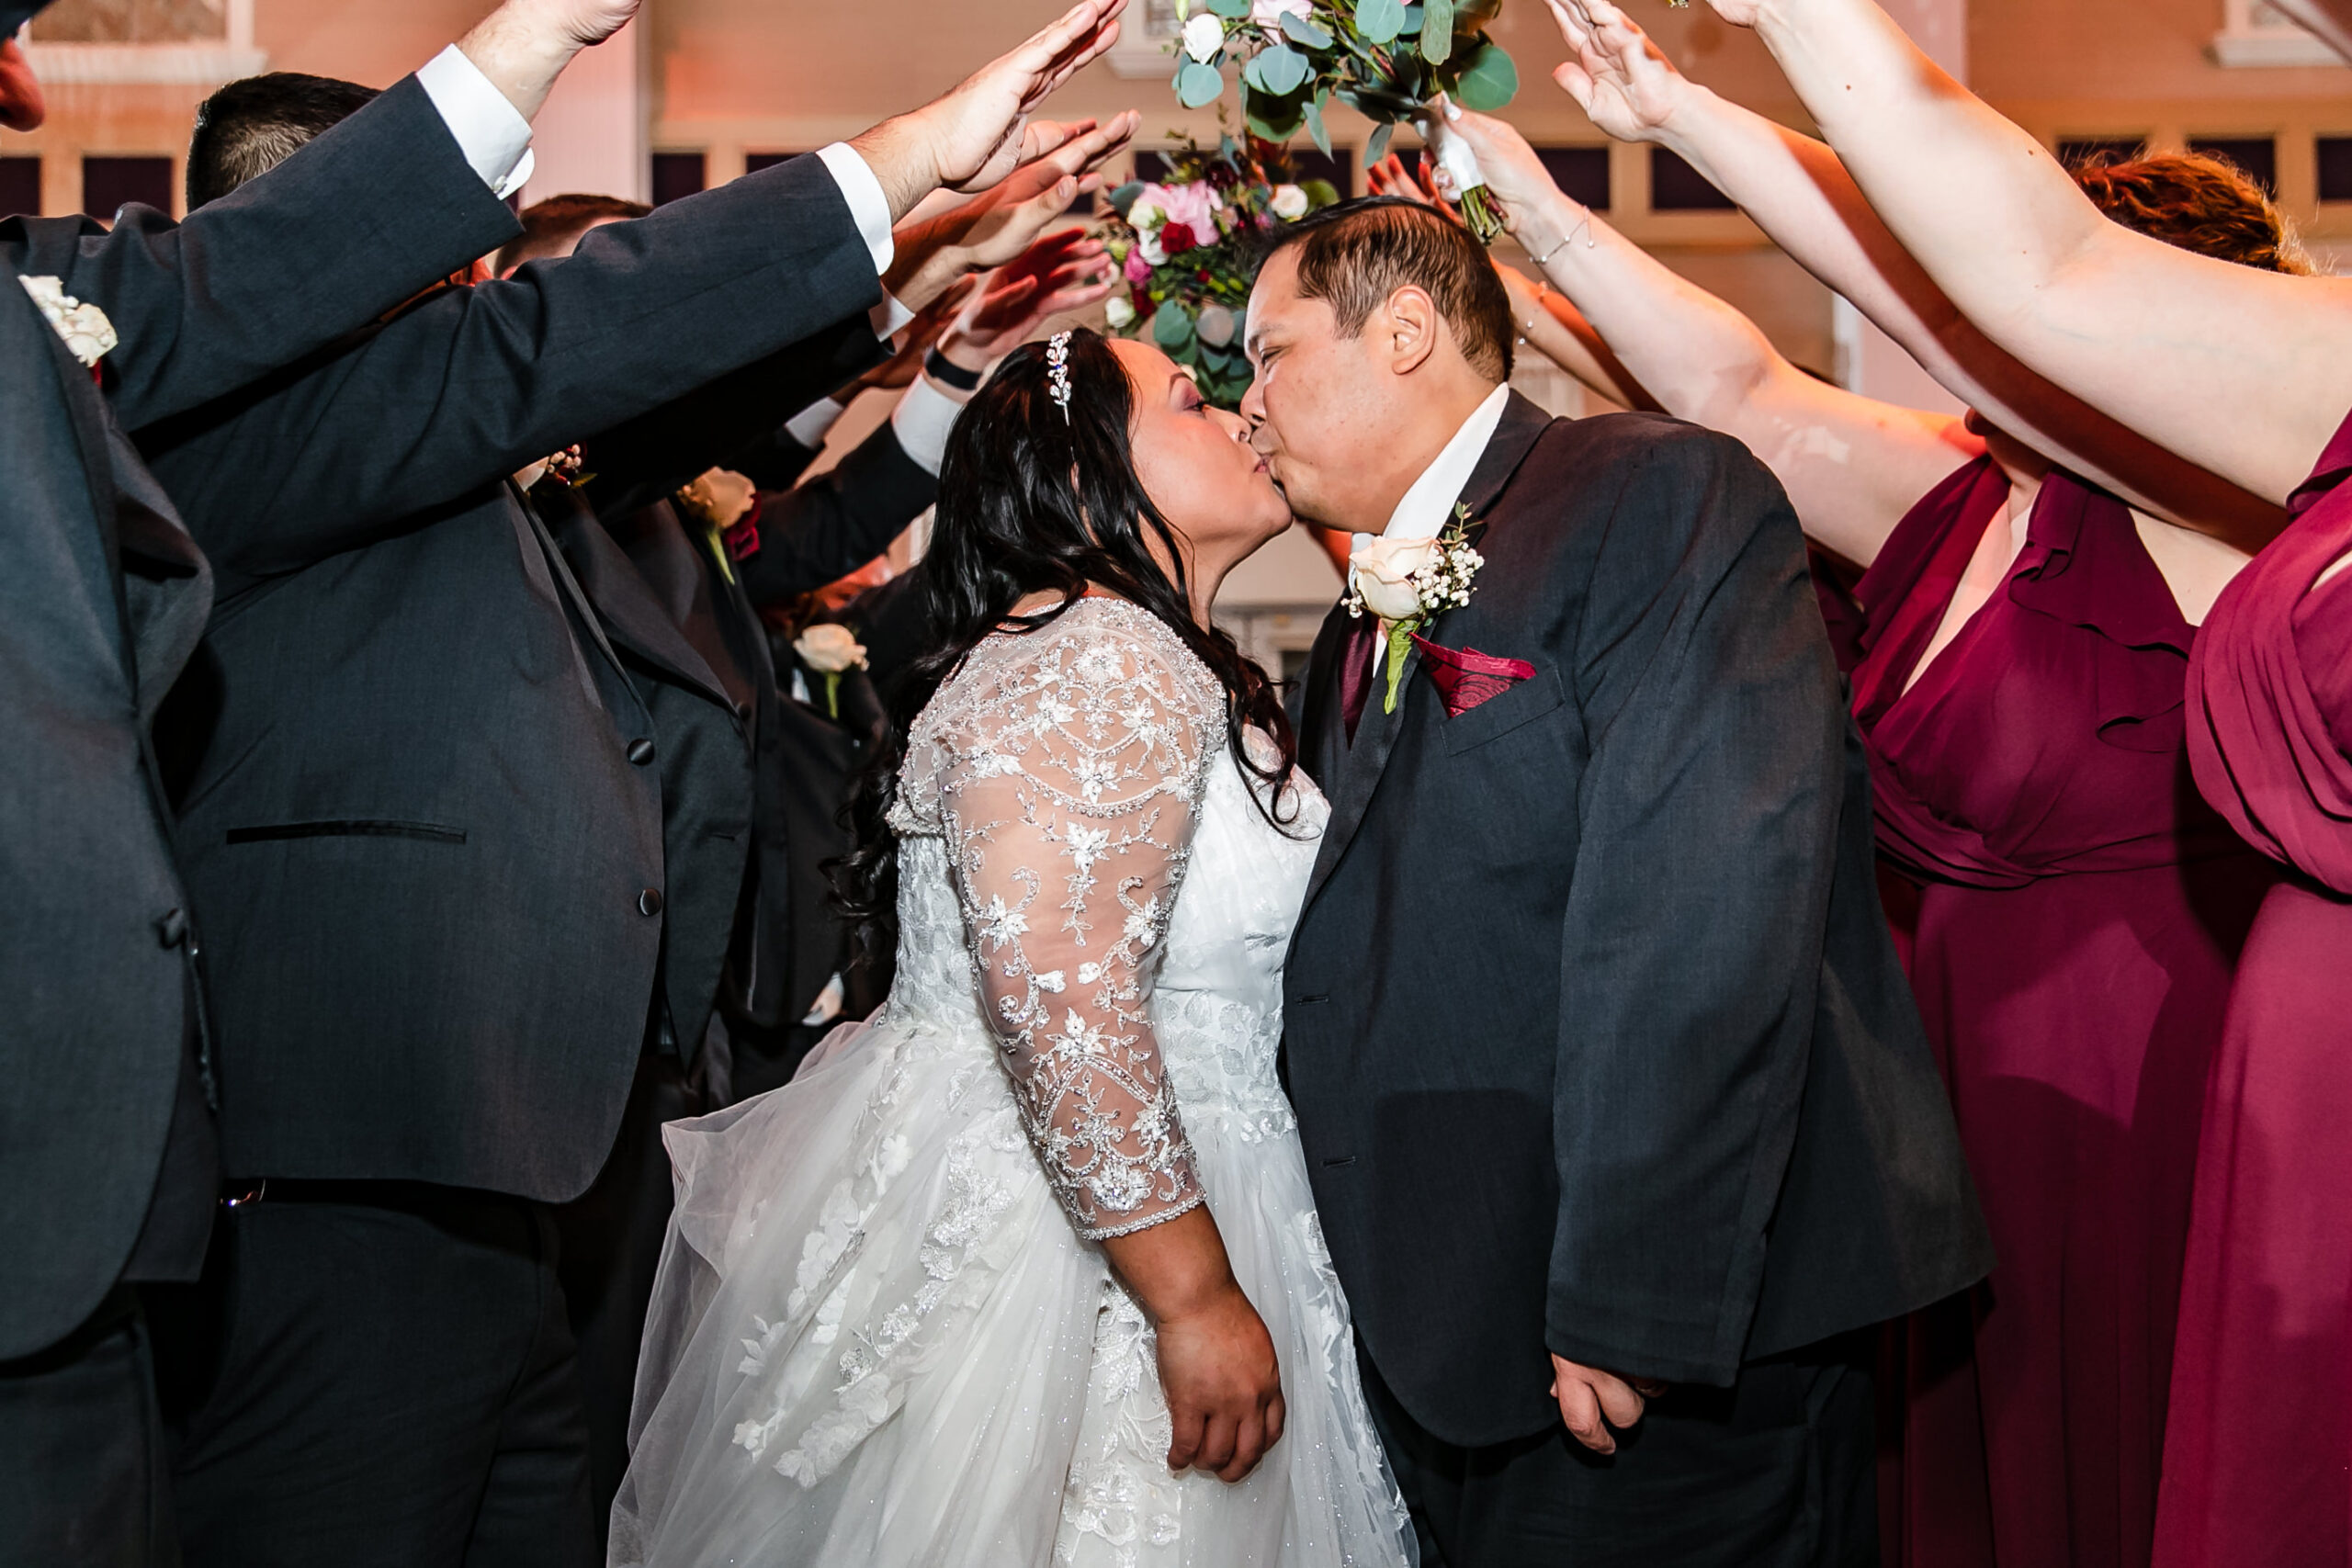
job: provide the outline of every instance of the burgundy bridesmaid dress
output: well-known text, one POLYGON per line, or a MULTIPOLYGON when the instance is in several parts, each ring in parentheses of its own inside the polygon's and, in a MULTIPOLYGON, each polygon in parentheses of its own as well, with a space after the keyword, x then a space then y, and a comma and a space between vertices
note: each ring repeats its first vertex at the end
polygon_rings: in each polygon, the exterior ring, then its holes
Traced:
POLYGON ((1898 527, 1859 590, 1868 617, 1854 705, 1871 756, 1880 851, 1921 886, 1910 972, 1995 1237, 1997 1267, 1986 1289, 1910 1322, 1897 1494, 1887 1499, 1891 1560, 1917 1568, 2137 1568, 2150 1558, 2178 1286, 2204 1087, 2221 1032, 2237 949, 2271 873, 2194 794, 2184 752, 2184 686, 2193 635, 2121 502, 2062 473, 2044 482, 2006 584, 1911 681, 2009 483, 1990 459, 1969 465, 1929 494, 1898 527))
POLYGON ((2156 1559, 2163 1568, 2342 1568, 2352 1557, 2352 573, 2313 586, 2327 567, 2352 549, 2352 420, 2347 420, 2293 505, 2299 518, 2242 573, 2217 603, 2191 668, 2189 745, 2199 788, 2250 842, 2293 871, 2267 897, 2245 950, 2211 1090, 2199 1165, 2171 1404, 2156 1559))

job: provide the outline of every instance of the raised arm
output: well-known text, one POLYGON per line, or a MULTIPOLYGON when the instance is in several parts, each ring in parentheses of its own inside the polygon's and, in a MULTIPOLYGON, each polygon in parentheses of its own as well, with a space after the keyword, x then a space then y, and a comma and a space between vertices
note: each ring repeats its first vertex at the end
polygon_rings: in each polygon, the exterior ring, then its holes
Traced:
POLYGON ((2269 0, 2273 6, 2312 31, 2336 51, 2348 63, 2352 63, 2352 0, 2269 0))
MULTIPOLYGON (((2274 502, 2299 486, 2352 402, 2352 281, 2268 274, 2181 251, 2105 220, 2045 147, 1938 69, 1871 0, 1709 0, 1728 21, 1755 27, 1876 212, 1967 319, 2028 367, 2145 437, 2274 502)), ((1606 0, 1563 0, 1571 11, 1597 16, 1606 0)))
POLYGON ((1607 0, 1577 9, 1560 0, 1552 6, 1572 54, 1555 77, 1602 129, 1623 140, 1655 142, 1678 152, 1739 205, 1781 249, 1886 333, 1955 397, 2051 461, 2105 484, 2153 513, 2252 549, 2267 540, 2285 521, 2278 509, 2139 435, 2023 366, 1969 322, 1886 228, 1828 146, 1740 107, 1684 78, 1645 33, 1607 0))
POLYGON ((1222 703, 1212 683, 1160 635, 1065 625, 976 650, 963 677, 971 689, 938 738, 942 823, 987 1016, 1013 1083, 1023 1122, 1054 1190, 1080 1235, 1109 1244, 1112 1260, 1174 1344, 1160 1348, 1176 1432, 1171 1468, 1195 1461, 1236 1478, 1280 1432, 1280 1387, 1261 1381, 1274 1369, 1262 1327, 1238 1291, 1211 1220, 1149 1016, 1153 975, 1187 862, 1207 771, 1224 759, 1222 703), (1204 1370, 1223 1393, 1204 1420, 1193 1373, 1204 1370))
POLYGON ((1557 189, 1520 132, 1500 120, 1459 110, 1451 127, 1472 145, 1522 243, 1631 375, 1668 413, 1736 437, 1759 457, 1786 488, 1807 534, 1842 557, 1866 567, 1917 501, 1983 448, 1954 419, 1866 399, 1810 377, 1781 355, 1758 328, 1736 309, 1686 280, 1557 189))

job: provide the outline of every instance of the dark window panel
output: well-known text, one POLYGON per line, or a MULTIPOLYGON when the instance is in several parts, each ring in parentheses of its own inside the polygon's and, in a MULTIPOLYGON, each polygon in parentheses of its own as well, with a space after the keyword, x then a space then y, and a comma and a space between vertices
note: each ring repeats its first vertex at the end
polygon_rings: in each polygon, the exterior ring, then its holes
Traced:
POLYGON ((2147 138, 2143 137, 2104 137, 2061 139, 2057 145, 2057 155, 2063 166, 2072 169, 2103 156, 2123 159, 2136 158, 2145 151, 2147 138))
POLYGON ((756 173, 789 161, 802 154, 791 152, 754 152, 746 154, 746 173, 756 173))
POLYGON ((40 210, 40 160, 37 157, 0 157, 0 219, 18 215, 38 216, 40 210))
POLYGON ((1333 155, 1327 156, 1312 146, 1291 148, 1291 157, 1295 175, 1297 180, 1321 179, 1329 182, 1343 200, 1356 195, 1355 169, 1356 151, 1351 148, 1336 148, 1333 155))
POLYGON ((656 208, 706 189, 706 157, 702 152, 655 152, 652 156, 651 202, 656 208))
POLYGON ((1675 153, 1662 147, 1651 148, 1651 209, 1659 212, 1736 211, 1736 204, 1715 188, 1698 171, 1675 153))
POLYGON ((2251 138, 2192 138, 2189 142, 2190 150, 2224 158, 2243 170, 2267 192, 2275 195, 2277 179, 2277 157, 2275 137, 2251 138))
POLYGON ((1537 148, 1538 156, 1555 185, 1570 198, 1598 211, 1608 211, 1611 202, 1611 152, 1607 146, 1559 146, 1537 148))
POLYGON ((110 223, 120 207, 133 202, 144 204, 168 215, 173 211, 173 164, 168 156, 85 156, 83 161, 83 213, 110 223))
POLYGON ((2352 137, 2321 137, 2317 141, 2319 197, 2323 202, 2352 201, 2352 137))

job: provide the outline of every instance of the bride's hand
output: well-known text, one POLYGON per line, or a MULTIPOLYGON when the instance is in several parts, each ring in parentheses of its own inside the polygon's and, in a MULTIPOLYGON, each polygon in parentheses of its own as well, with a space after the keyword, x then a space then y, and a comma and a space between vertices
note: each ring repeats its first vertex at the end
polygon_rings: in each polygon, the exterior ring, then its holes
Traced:
POLYGON ((1211 1472, 1228 1483, 1244 1479, 1282 1436, 1284 1413, 1276 1354, 1263 1322, 1237 1283, 1195 1311, 1158 1321, 1158 1364, 1173 1428, 1168 1464, 1172 1472, 1193 1467, 1211 1472))
POLYGON ((1167 1461, 1171 1472, 1197 1467, 1230 1483, 1245 1478, 1282 1435, 1284 1415, 1277 1359, 1266 1326, 1234 1278, 1220 1235, 1207 1208, 1202 1205, 1168 1221, 1101 1243, 1113 1266, 1156 1325, 1160 1381, 1173 1429, 1167 1461))

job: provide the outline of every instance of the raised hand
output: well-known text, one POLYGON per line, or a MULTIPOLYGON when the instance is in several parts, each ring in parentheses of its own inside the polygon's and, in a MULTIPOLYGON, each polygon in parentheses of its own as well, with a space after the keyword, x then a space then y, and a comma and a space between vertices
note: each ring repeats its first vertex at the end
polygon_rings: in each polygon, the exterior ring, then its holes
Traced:
POLYGON ((981 294, 968 305, 943 344, 943 354, 969 368, 979 368, 1035 334, 1048 320, 1090 307, 1108 296, 1118 282, 1118 273, 1101 243, 1074 230, 1040 238, 1026 253, 989 278, 981 294))
POLYGON ((507 0, 460 40, 459 48, 526 119, 536 117, 556 80, 581 49, 599 43, 619 30, 638 13, 642 0, 507 0))
POLYGON ((1040 102, 1073 74, 1110 48, 1120 33, 1118 16, 1128 0, 1080 0, 1062 17, 925 107, 884 122, 851 142, 882 184, 895 218, 903 216, 930 192, 944 186, 970 193, 994 186, 1027 161, 1052 151, 1050 133, 1033 134, 1027 118, 1040 102))
POLYGON ((1639 27, 1608 0, 1546 0, 1572 56, 1555 70, 1553 77, 1598 127, 1615 139, 1631 141, 1652 141, 1682 101, 1689 83, 1639 27))
MULTIPOLYGON (((1505 225, 1533 255, 1542 256, 1580 223, 1589 220, 1589 214, 1561 193, 1532 147, 1516 129, 1501 119, 1450 105, 1446 110, 1448 130, 1466 142, 1476 154, 1491 197, 1502 207, 1505 225)), ((1451 182, 1442 168, 1431 175, 1442 196, 1452 196, 1451 182)))
POLYGON ((1458 220, 1457 214, 1439 190, 1431 164, 1424 153, 1416 165, 1407 165, 1399 155, 1392 152, 1366 170, 1367 188, 1371 194, 1395 197, 1429 205, 1458 220))
POLYGON ((2347 63, 2352 63, 2352 0, 2270 0, 2273 6, 2321 38, 2345 58, 2347 63))

